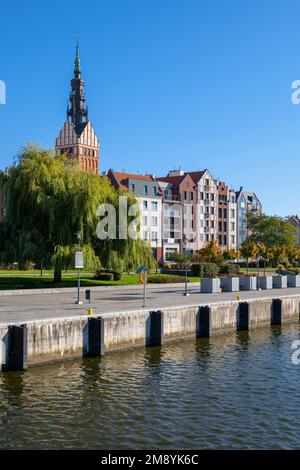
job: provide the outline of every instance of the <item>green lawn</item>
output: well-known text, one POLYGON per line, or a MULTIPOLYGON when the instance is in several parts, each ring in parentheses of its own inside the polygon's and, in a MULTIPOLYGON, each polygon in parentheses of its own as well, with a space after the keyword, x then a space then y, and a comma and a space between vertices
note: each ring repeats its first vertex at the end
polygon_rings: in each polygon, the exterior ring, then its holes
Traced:
MULTIPOLYGON (((63 273, 62 283, 57 283, 53 282, 53 272, 47 271, 41 278, 38 271, 0 271, 0 290, 17 289, 51 288, 64 287, 77 287, 77 277, 75 272, 71 272, 63 273)), ((118 281, 101 281, 93 279, 93 274, 89 273, 81 273, 81 286, 84 287, 94 286, 123 285, 139 285, 139 277, 135 274, 123 274, 122 279, 118 281)), ((199 282, 199 278, 189 277, 189 282, 199 282)), ((160 279, 168 276, 167 275, 159 274, 160 279)), ((182 280, 182 277, 176 275, 178 281, 182 280)))

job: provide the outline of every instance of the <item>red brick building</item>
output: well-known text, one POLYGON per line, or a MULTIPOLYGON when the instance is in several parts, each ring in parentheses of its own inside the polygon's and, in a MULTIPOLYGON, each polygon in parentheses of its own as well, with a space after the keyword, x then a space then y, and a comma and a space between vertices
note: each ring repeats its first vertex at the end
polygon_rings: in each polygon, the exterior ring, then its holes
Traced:
POLYGON ((85 104, 84 83, 81 77, 81 69, 79 55, 78 45, 77 43, 76 54, 74 65, 74 76, 71 81, 71 90, 69 99, 70 103, 67 109, 67 120, 64 125, 57 138, 55 147, 57 155, 66 153, 69 158, 75 159, 78 163, 82 171, 88 171, 99 174, 99 141, 93 128, 91 123, 88 119, 88 110, 85 104))

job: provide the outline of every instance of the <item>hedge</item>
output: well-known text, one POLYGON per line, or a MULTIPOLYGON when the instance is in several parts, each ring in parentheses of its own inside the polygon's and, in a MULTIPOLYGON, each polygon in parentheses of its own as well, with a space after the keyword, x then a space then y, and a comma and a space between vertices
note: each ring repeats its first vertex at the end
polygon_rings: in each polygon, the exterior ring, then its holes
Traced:
POLYGON ((175 283, 184 283, 185 281, 185 277, 179 276, 181 277, 177 276, 167 275, 163 276, 149 275, 148 278, 148 283, 153 284, 175 283))
POLYGON ((219 270, 218 266, 214 263, 211 263, 203 262, 198 264, 194 264, 191 266, 191 270, 192 276, 197 277, 205 278, 206 277, 216 277, 218 274, 219 270))

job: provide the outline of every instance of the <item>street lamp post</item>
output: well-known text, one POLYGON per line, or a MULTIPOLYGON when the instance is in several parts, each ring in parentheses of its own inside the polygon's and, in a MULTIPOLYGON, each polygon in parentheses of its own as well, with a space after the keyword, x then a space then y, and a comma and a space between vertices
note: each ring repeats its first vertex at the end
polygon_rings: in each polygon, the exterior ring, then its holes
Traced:
MULTIPOLYGON (((80 266, 83 267, 83 266, 76 257, 75 260, 75 264, 77 268, 77 299, 76 304, 81 305, 82 303, 82 301, 80 301, 80 266)), ((78 248, 78 252, 76 253, 81 253, 81 248, 80 244, 81 240, 81 236, 80 232, 78 232, 76 233, 78 248)))
POLYGON ((184 237, 184 241, 185 259, 185 289, 184 296, 189 296, 188 289, 188 271, 187 266, 188 262, 187 257, 187 239, 185 234, 184 237))

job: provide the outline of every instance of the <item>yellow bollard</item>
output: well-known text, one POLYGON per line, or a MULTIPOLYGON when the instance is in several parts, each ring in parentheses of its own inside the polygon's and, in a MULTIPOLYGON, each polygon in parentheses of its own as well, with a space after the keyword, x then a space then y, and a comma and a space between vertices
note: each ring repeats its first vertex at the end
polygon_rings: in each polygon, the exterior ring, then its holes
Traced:
POLYGON ((93 309, 92 308, 88 308, 87 311, 87 315, 93 315, 93 309))
POLYGON ((241 299, 240 295, 237 295, 236 298, 237 301, 240 301, 241 299))

